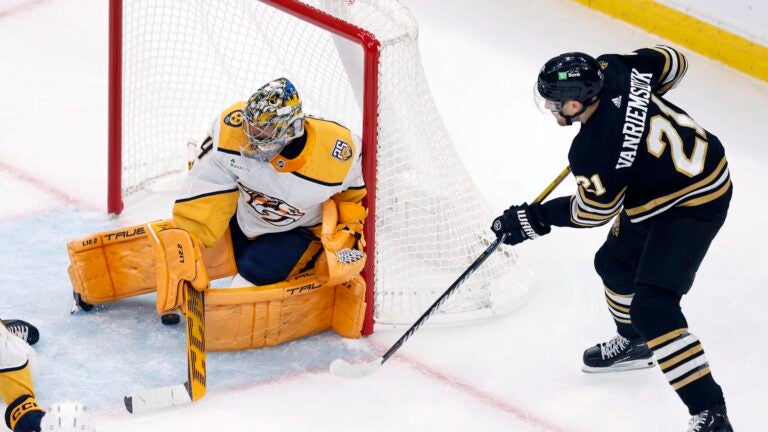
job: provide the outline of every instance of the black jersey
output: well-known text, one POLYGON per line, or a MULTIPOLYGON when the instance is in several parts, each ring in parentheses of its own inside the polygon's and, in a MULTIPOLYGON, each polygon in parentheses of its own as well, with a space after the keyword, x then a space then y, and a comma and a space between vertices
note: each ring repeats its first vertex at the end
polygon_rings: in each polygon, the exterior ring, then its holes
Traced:
POLYGON ((632 222, 673 215, 695 216, 727 209, 732 189, 727 162, 723 147, 717 137, 705 130, 681 109, 665 99, 662 95, 676 86, 686 72, 687 62, 683 55, 670 47, 659 46, 638 50, 629 55, 604 55, 597 58, 604 75, 604 85, 598 107, 573 140, 568 156, 578 187, 576 195, 552 200, 544 205, 545 216, 549 223, 559 226, 590 227, 604 224, 624 209, 632 222))

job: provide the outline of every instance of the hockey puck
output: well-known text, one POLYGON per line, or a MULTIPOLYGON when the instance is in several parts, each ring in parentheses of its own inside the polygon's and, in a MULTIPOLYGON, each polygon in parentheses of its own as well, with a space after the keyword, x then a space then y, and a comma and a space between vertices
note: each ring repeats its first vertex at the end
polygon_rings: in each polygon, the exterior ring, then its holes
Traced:
POLYGON ((172 313, 168 313, 163 315, 162 314, 161 321, 163 325, 175 325, 179 324, 180 320, 180 316, 178 314, 172 313))

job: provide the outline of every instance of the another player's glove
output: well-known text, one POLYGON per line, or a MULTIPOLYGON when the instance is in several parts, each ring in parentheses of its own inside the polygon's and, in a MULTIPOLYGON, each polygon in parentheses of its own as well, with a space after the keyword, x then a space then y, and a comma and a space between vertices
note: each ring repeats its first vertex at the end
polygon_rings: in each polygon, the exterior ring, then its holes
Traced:
POLYGON ((496 234, 497 238, 507 233, 504 243, 510 245, 515 245, 529 239, 534 239, 547 234, 551 231, 550 225, 545 222, 540 210, 540 205, 537 203, 528 204, 524 203, 520 206, 512 206, 501 215, 494 220, 490 229, 496 234))
POLYGON ((15 432, 32 432, 41 430, 41 420, 45 413, 38 405, 34 397, 25 393, 25 395, 20 396, 8 405, 5 415, 5 422, 9 429, 15 432))

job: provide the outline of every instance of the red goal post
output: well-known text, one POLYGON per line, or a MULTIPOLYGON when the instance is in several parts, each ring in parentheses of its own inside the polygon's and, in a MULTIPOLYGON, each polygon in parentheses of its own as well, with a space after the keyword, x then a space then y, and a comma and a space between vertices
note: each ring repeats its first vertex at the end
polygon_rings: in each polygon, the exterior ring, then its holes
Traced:
MULTIPOLYGON (((294 82, 309 114, 340 121, 362 136, 364 177, 368 186, 366 235, 369 260, 363 273, 368 285, 368 305, 364 334, 370 334, 375 327, 409 325, 492 240, 487 226, 492 215, 451 144, 428 89, 418 51, 416 23, 409 11, 395 0, 110 0, 109 163, 108 212, 119 215, 125 200, 184 170, 186 163, 182 140, 199 137, 214 115, 234 101, 247 98, 256 87, 273 78, 284 75, 294 82), (358 48, 362 58, 349 60, 347 56, 358 48)), ((489 317, 513 308, 527 298, 530 277, 509 248, 501 248, 445 306, 430 322, 457 322, 489 317)))

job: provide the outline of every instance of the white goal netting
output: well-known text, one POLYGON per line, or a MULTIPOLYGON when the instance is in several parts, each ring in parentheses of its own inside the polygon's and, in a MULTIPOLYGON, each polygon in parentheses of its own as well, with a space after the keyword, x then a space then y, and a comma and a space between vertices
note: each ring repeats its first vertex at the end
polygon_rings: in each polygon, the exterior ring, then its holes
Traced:
MULTIPOLYGON (((253 91, 266 82, 283 75, 295 83, 307 114, 338 121, 362 136, 362 110, 378 111, 378 141, 375 185, 376 209, 375 225, 376 249, 374 260, 375 318, 379 326, 412 323, 469 265, 493 239, 488 227, 493 215, 465 169, 437 112, 422 68, 417 40, 417 24, 407 9, 394 0, 314 0, 303 2, 373 33, 381 44, 378 83, 378 105, 365 106, 362 95, 362 47, 308 22, 256 0, 123 0, 123 108, 122 121, 123 193, 130 203, 130 195, 149 188, 159 180, 186 170, 188 140, 203 138, 213 118, 234 101, 247 99, 253 91)), ((530 276, 509 249, 502 247, 475 273, 441 309, 432 322, 469 320, 497 314, 522 302, 528 291, 530 276)))

